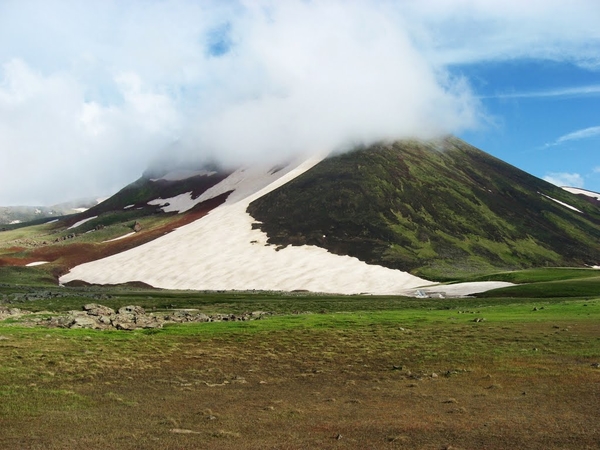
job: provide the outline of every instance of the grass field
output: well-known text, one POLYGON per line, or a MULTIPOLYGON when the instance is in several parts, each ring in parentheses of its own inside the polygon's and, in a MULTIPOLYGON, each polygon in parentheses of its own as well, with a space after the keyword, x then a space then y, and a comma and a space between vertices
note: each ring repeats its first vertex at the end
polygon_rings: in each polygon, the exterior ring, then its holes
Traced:
POLYGON ((72 309, 90 301, 89 295, 105 293, 100 303, 115 306, 134 303, 157 309, 193 307, 212 312, 237 312, 261 309, 278 313, 260 321, 175 325, 161 330, 126 332, 29 328, 18 322, 0 324, 0 448, 53 449, 87 448, 158 449, 210 448, 221 449, 269 448, 276 449, 349 448, 466 449, 591 449, 600 446, 600 369, 593 365, 600 362, 600 297, 504 298, 433 300, 361 296, 353 297, 266 293, 198 293, 124 289, 67 289, 68 295, 47 299, 14 300, 14 294, 35 293, 39 287, 3 287, 5 298, 17 302, 10 305, 39 311, 72 309))

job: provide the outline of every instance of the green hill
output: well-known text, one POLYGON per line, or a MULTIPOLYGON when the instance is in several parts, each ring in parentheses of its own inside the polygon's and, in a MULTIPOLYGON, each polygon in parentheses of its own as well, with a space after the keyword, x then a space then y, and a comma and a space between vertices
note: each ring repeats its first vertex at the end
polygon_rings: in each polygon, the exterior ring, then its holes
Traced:
POLYGON ((580 266, 600 264, 600 203, 568 192, 522 171, 454 137, 435 141, 405 141, 381 144, 330 157, 291 182, 252 203, 247 211, 262 224, 255 224, 268 234, 270 242, 279 246, 315 244, 337 254, 354 256, 366 262, 408 271, 425 277, 442 279, 492 271, 551 266, 580 266))

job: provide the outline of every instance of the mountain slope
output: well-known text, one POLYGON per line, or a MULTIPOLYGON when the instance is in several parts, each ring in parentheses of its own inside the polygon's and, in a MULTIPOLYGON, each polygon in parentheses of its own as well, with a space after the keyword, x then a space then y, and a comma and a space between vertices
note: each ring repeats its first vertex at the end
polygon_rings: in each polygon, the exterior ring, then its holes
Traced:
POLYGON ((317 163, 317 158, 297 164, 291 164, 280 171, 254 169, 238 171, 215 186, 215 193, 222 191, 231 192, 226 202, 201 219, 180 228, 167 235, 141 246, 119 254, 77 266, 59 280, 63 283, 79 280, 101 284, 110 284, 140 281, 158 287, 180 289, 218 290, 223 289, 250 290, 307 290, 321 292, 357 293, 362 291, 381 294, 396 293, 431 283, 407 273, 361 262, 354 258, 334 255, 321 248, 308 246, 280 250, 266 243, 266 236, 253 227, 254 220, 245 212, 251 201, 284 184, 317 163))
POLYGON ((600 210, 596 205, 509 165, 453 137, 427 142, 407 141, 376 145, 329 158, 281 188, 262 197, 250 204, 248 212, 261 223, 260 227, 269 237, 269 243, 281 246, 310 244, 319 246, 337 254, 354 256, 365 262, 407 271, 421 276, 441 279, 488 271, 545 266, 572 266, 597 265, 600 261, 600 210))

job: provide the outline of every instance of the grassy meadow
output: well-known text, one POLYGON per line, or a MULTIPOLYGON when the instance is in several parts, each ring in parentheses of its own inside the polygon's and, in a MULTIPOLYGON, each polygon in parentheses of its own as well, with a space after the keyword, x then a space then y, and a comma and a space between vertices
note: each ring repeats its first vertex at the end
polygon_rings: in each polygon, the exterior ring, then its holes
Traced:
POLYGON ((126 449, 312 449, 316 448, 495 449, 592 449, 600 446, 600 284, 593 272, 533 272, 509 275, 528 283, 479 298, 451 299, 415 299, 396 297, 314 295, 303 293, 235 292, 181 292, 121 287, 60 288, 44 282, 38 267, 15 270, 0 268, 7 283, 0 285, 0 303, 42 314, 79 308, 90 301, 117 308, 134 303, 156 311, 193 307, 204 312, 272 311, 276 314, 258 321, 169 325, 160 330, 110 331, 55 329, 30 326, 25 317, 0 323, 0 448, 25 449, 115 448, 126 449), (23 283, 29 273, 37 283, 23 283))

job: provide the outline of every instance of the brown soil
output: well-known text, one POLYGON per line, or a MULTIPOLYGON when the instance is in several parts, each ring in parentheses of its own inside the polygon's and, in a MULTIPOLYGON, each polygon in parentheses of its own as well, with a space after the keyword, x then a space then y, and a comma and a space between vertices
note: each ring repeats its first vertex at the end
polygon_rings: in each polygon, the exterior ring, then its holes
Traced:
POLYGON ((13 248, 6 251, 7 256, 0 258, 0 266, 5 265, 21 266, 37 261, 47 261, 53 263, 52 274, 57 278, 64 274, 74 266, 116 254, 144 244, 203 217, 215 208, 225 202, 231 192, 227 192, 216 197, 201 203, 185 213, 174 216, 173 220, 161 226, 141 230, 134 235, 125 239, 103 243, 80 243, 76 242, 59 245, 50 245, 31 249, 27 258, 11 257, 10 255, 25 250, 22 248, 13 248))
MULTIPOLYGON (((105 448, 136 449, 336 449, 598 449, 600 441, 600 371, 581 358, 562 355, 517 353, 495 357, 493 341, 484 355, 465 355, 458 361, 443 355, 424 361, 422 353, 394 347, 393 341, 400 342, 402 334, 376 327, 369 331, 335 330, 300 330, 209 336, 203 333, 164 341, 159 333, 123 345, 75 335, 64 337, 49 336, 37 342, 13 339, 0 342, 0 357, 7 357, 11 351, 18 351, 22 360, 10 363, 37 366, 38 373, 29 374, 28 402, 45 389, 58 390, 73 406, 47 404, 25 414, 0 415, 0 447, 36 449, 105 448)), ((599 338, 596 324, 577 324, 580 342, 599 338)), ((511 326, 525 340, 542 330, 540 326, 511 326)), ((409 337, 417 345, 432 338, 426 328, 409 337)), ((488 336, 483 331, 475 338, 485 340, 488 336)))

